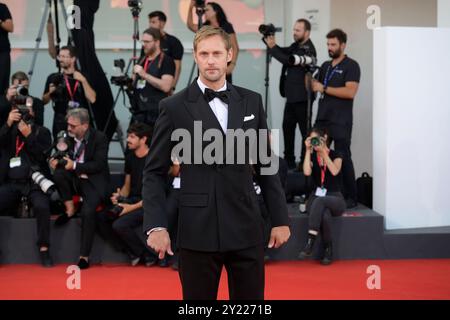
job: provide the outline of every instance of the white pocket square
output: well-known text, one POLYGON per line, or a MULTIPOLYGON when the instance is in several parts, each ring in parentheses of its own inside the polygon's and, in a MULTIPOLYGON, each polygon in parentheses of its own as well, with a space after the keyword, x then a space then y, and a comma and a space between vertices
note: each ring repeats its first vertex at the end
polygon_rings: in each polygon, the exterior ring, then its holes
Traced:
POLYGON ((246 122, 254 119, 256 117, 252 114, 249 116, 245 116, 244 118, 244 122, 246 122))

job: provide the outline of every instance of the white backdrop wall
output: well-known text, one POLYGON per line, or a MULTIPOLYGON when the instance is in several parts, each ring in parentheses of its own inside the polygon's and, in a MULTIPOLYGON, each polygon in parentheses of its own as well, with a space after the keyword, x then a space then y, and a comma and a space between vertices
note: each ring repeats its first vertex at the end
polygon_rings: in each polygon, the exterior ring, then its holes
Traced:
POLYGON ((374 116, 373 125, 376 129, 373 136, 374 154, 374 209, 385 216, 386 229, 394 229, 445 226, 450 225, 450 213, 448 183, 450 176, 449 160, 450 156, 450 125, 450 103, 448 97, 448 76, 450 72, 450 61, 447 56, 450 49, 450 29, 426 28, 396 28, 390 27, 377 29, 374 34, 374 116), (427 39, 427 62, 425 67, 417 63, 424 58, 422 44, 416 39, 427 39))

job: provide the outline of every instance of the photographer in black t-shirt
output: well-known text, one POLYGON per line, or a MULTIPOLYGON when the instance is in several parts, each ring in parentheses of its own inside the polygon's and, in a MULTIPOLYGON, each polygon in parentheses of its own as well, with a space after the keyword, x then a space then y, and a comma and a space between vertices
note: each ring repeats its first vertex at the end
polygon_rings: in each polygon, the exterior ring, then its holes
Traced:
POLYGON ((130 151, 126 156, 125 165, 125 179, 122 188, 118 188, 116 192, 112 194, 111 199, 113 207, 97 215, 98 227, 101 236, 111 243, 118 250, 127 253, 130 259, 131 266, 136 266, 140 260, 147 266, 155 264, 157 258, 146 245, 146 239, 142 230, 143 219, 142 196, 142 174, 146 158, 149 151, 149 141, 151 137, 152 129, 147 125, 143 123, 135 123, 130 126, 128 130, 127 144, 130 151))
MULTIPOLYGON (((154 28, 159 30, 161 34, 160 44, 160 48, 163 53, 169 56, 173 59, 175 66, 175 72, 171 93, 174 93, 181 72, 182 58, 184 53, 184 49, 182 44, 179 39, 174 36, 169 34, 165 31, 165 27, 167 20, 167 16, 161 11, 153 11, 148 15, 149 23, 149 27, 154 28)), ((144 50, 142 48, 141 56, 145 56, 144 50)))
POLYGON ((345 211, 345 202, 341 192, 342 180, 341 174, 342 162, 342 157, 339 152, 330 150, 330 140, 325 129, 313 128, 309 136, 305 141, 306 152, 303 164, 303 171, 306 176, 312 176, 315 187, 308 199, 307 206, 307 211, 309 215, 308 230, 308 237, 307 242, 304 248, 300 253, 299 258, 303 259, 312 255, 315 241, 320 232, 324 248, 324 252, 320 262, 324 265, 329 265, 332 261, 332 239, 331 220, 333 216, 339 216, 345 211))
POLYGON ((360 78, 360 68, 357 62, 345 55, 344 51, 346 47, 347 35, 340 29, 331 30, 327 35, 327 45, 330 57, 333 59, 324 63, 320 69, 319 81, 313 81, 313 91, 318 92, 319 102, 318 112, 315 126, 327 128, 331 139, 334 141, 334 149, 343 155, 343 162, 342 171, 344 182, 344 194, 347 203, 347 207, 351 208, 356 206, 356 188, 354 167, 351 157, 351 139, 353 120, 353 100, 358 90, 360 78))
POLYGON ((71 46, 63 46, 60 50, 58 57, 62 73, 54 73, 48 76, 42 100, 46 104, 52 100, 54 111, 54 119, 52 131, 54 138, 61 131, 67 129, 66 114, 68 109, 82 108, 89 109, 88 103, 94 104, 96 100, 96 93, 89 83, 85 76, 80 72, 76 70, 76 61, 77 57, 75 48, 71 46))
MULTIPOLYGON (((296 167, 294 150, 295 134, 297 125, 299 126, 303 143, 307 136, 308 106, 308 97, 306 87, 306 77, 308 65, 300 63, 296 65, 289 62, 289 56, 294 55, 301 56, 316 57, 316 50, 310 38, 311 25, 309 21, 305 19, 300 19, 296 21, 293 30, 293 34, 295 42, 288 47, 281 48, 276 43, 274 35, 270 35, 264 38, 264 41, 268 47, 272 56, 283 64, 282 75, 285 83, 280 83, 280 89, 284 91, 284 95, 286 98, 283 120, 284 150, 284 158, 291 169, 296 167)), ((301 161, 303 161, 305 151, 302 142, 301 161)))
POLYGON ((153 127, 159 114, 159 102, 170 94, 172 90, 175 72, 175 65, 172 58, 161 51, 160 46, 161 34, 158 29, 148 28, 143 33, 142 38, 142 42, 145 54, 139 64, 134 65, 133 84, 132 92, 130 94, 132 109, 132 123, 137 122, 145 123, 153 127))
POLYGON ((11 14, 6 4, 0 3, 0 94, 4 94, 8 86, 9 79, 11 66, 10 49, 10 44, 8 36, 8 33, 12 33, 14 30, 14 26, 11 14))
POLYGON ((40 126, 43 126, 44 120, 44 106, 43 101, 39 99, 28 94, 29 84, 29 79, 27 75, 23 71, 18 71, 13 74, 11 78, 11 85, 7 90, 5 95, 0 95, 0 126, 6 122, 8 115, 11 110, 11 108, 17 100, 23 99, 25 96, 30 98, 34 113, 34 123, 40 126))

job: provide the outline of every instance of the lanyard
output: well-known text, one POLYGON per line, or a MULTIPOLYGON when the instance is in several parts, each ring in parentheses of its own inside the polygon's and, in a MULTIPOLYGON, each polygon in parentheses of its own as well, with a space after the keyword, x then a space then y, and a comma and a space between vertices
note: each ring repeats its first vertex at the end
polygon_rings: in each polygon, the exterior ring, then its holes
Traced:
POLYGON ((71 99, 71 101, 74 101, 74 96, 77 89, 79 85, 79 81, 77 79, 74 87, 72 92, 72 90, 67 76, 64 76, 67 89, 71 99))
POLYGON ((324 166, 321 165, 321 159, 318 153, 317 155, 317 160, 319 167, 321 171, 321 187, 323 190, 325 179, 325 177, 327 166, 324 160, 324 166))
POLYGON ((75 154, 74 158, 76 162, 79 162, 83 155, 85 150, 85 147, 86 143, 84 139, 80 144, 75 154))
POLYGON ((331 73, 332 74, 328 74, 330 73, 331 64, 330 64, 327 69, 327 71, 324 80, 324 84, 323 82, 324 87, 328 87, 329 82, 332 78, 336 72, 337 68, 339 65, 339 64, 332 68, 331 73))
POLYGON ((25 143, 23 140, 20 144, 20 140, 18 136, 16 138, 16 156, 17 158, 19 154, 22 149, 23 149, 25 143))

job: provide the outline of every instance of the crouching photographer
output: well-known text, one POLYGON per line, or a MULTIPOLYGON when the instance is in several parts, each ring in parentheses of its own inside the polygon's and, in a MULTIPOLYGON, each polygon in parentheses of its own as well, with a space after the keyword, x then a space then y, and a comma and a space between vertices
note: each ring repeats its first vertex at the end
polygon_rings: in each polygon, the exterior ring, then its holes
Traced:
POLYGON ((50 166, 54 171, 54 180, 60 192, 61 198, 65 206, 66 212, 59 216, 55 222, 56 226, 61 226, 68 222, 75 214, 75 206, 73 200, 74 195, 82 196, 81 217, 82 221, 81 228, 81 252, 78 264, 81 270, 89 267, 89 255, 93 244, 96 224, 95 215, 97 207, 107 198, 109 189, 109 171, 107 159, 108 149, 108 141, 104 134, 90 127, 90 120, 88 110, 83 108, 77 108, 68 110, 67 117, 67 124, 68 136, 65 136, 66 141, 56 141, 56 147, 59 152, 50 158, 50 166), (58 145, 63 144, 67 146, 65 151, 58 145))
MULTIPOLYGON (((284 152, 284 158, 287 162, 290 169, 296 168, 295 156, 294 152, 295 132, 298 124, 301 132, 303 143, 307 137, 308 123, 308 114, 307 73, 316 63, 316 50, 310 38, 311 25, 309 21, 305 19, 298 19, 294 25, 293 32, 294 42, 288 47, 280 47, 276 44, 275 35, 276 29, 271 25, 261 25, 259 30, 263 35, 263 40, 267 46, 270 53, 273 57, 283 64, 280 81, 280 92, 283 97, 286 97, 286 101, 283 118, 283 130, 285 151, 284 152)), ((302 163, 305 153, 305 148, 302 146, 301 161, 302 163)))
POLYGON ((147 266, 155 265, 157 258, 146 245, 146 238, 142 232, 143 218, 142 195, 142 174, 146 158, 149 151, 149 142, 151 134, 151 127, 143 123, 135 123, 130 126, 128 130, 127 145, 130 151, 126 156, 125 165, 125 180, 122 187, 112 194, 111 198, 112 206, 108 208, 103 212, 97 215, 98 221, 98 229, 101 236, 112 244, 117 250, 125 253, 129 256, 131 265, 135 266, 141 261, 147 266))
POLYGON ((34 113, 31 105, 18 105, 13 107, 9 114, 6 123, 0 128, 0 214, 16 211, 21 201, 30 202, 37 221, 38 247, 42 266, 49 267, 53 265, 49 252, 50 216, 50 197, 47 193, 53 190, 51 181, 46 180, 50 173, 47 163, 47 153, 51 147, 51 132, 46 128, 35 124, 33 120, 34 113))

